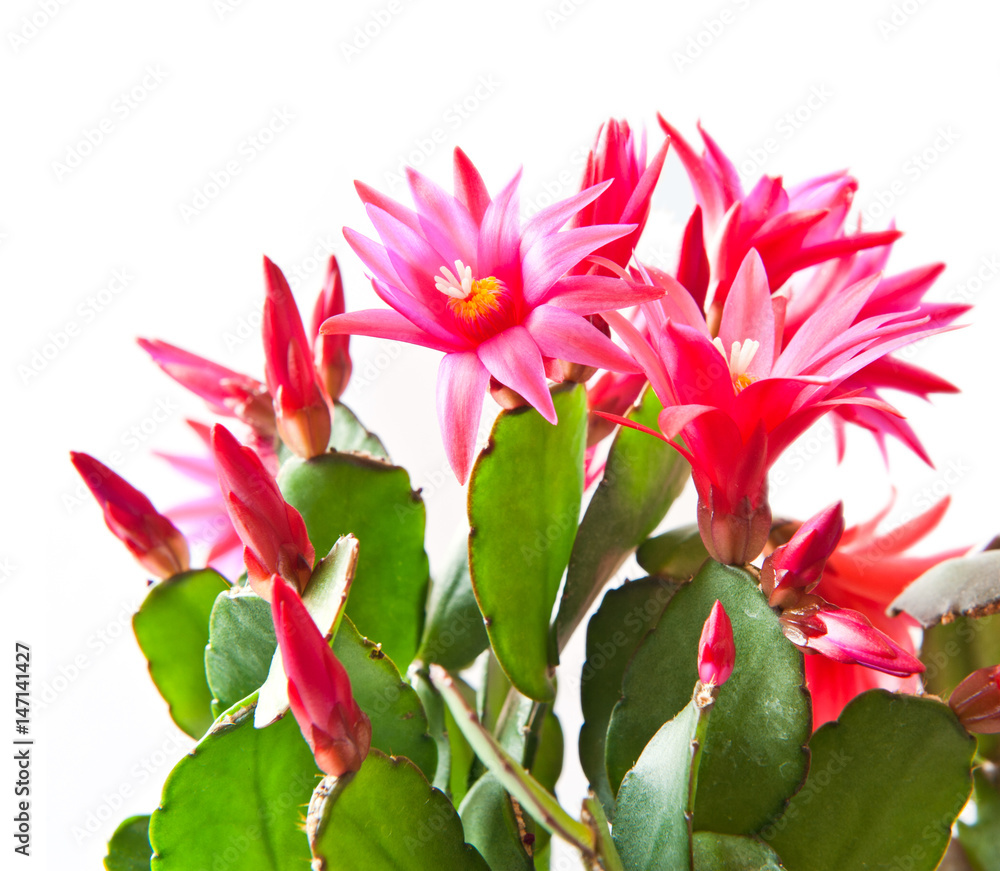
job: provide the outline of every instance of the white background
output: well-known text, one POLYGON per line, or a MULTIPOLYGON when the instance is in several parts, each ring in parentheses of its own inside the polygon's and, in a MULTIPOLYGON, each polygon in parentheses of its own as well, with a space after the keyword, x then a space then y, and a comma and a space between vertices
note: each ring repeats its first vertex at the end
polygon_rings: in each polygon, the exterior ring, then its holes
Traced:
MULTIPOLYGON (((583 152, 600 123, 613 114, 645 127, 658 146, 657 109, 690 134, 699 117, 752 181, 760 171, 798 179, 847 166, 862 180, 857 203, 880 227, 891 210, 906 233, 889 264, 893 271, 940 259, 950 264, 933 296, 976 302, 971 328, 923 344, 911 358, 960 384, 963 396, 901 402, 938 465, 934 471, 893 446, 889 476, 867 435, 851 436, 846 466, 836 467, 826 429, 797 449, 791 484, 774 489, 774 512, 803 516, 842 496, 850 519, 864 519, 898 487, 896 519, 914 515, 933 493, 953 493, 955 505, 929 547, 978 542, 998 531, 996 437, 997 277, 985 264, 1000 255, 997 210, 997 6, 982 0, 810 3, 775 0, 684 3, 590 2, 481 4, 424 0, 353 4, 194 0, 154 5, 111 0, 7 0, 0 11, 0 106, 4 127, 0 181, 0 269, 4 455, 0 536, 2 655, 12 664, 14 639, 33 645, 35 698, 34 859, 23 867, 98 867, 105 840, 122 817, 156 807, 159 784, 190 743, 171 726, 129 630, 130 614, 144 593, 144 578, 80 490, 66 453, 72 447, 105 459, 118 450, 117 469, 165 508, 194 492, 147 451, 196 447, 182 418, 204 415, 200 404, 159 373, 133 343, 137 335, 160 337, 259 376, 263 367, 255 324, 262 296, 260 257, 266 253, 289 272, 303 307, 311 308, 329 249, 341 255, 351 309, 378 304, 340 233, 344 224, 368 230, 352 179, 403 195, 395 176, 408 159, 448 186, 452 146, 462 145, 495 191, 523 164, 525 205, 574 192, 583 152), (231 160, 239 170, 220 191, 210 185, 231 160), (283 128, 266 143, 251 139, 272 120, 283 128), (129 277, 124 288, 99 300, 117 272, 129 277), (86 135, 104 122, 103 139, 89 148, 86 135), (771 138, 777 152, 760 160, 759 146, 771 138), (197 192, 217 194, 197 208, 197 192)), ((433 407, 436 353, 362 338, 352 344, 357 378, 345 398, 425 490, 431 563, 436 566, 462 512, 462 492, 447 473, 433 407)), ((671 157, 656 196, 645 247, 670 259, 692 199, 675 156, 671 157)), ((575 765, 576 700, 562 701, 568 766, 559 794, 574 811, 584 785, 575 765)), ((0 785, 0 821, 13 814, 12 787, 0 785)), ((0 712, 0 736, 13 735, 13 705, 0 712)), ((691 499, 672 515, 689 521, 691 499)))

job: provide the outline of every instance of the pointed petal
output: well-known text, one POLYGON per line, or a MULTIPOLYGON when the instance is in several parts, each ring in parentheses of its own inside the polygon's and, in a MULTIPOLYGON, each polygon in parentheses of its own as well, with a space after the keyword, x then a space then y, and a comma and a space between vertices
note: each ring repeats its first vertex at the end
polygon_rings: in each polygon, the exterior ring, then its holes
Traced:
POLYGON ((719 333, 723 346, 728 350, 733 343, 753 339, 760 343, 753 359, 747 369, 748 374, 758 378, 770 376, 771 372, 775 342, 775 331, 774 316, 767 276, 763 263, 756 250, 751 249, 746 256, 733 282, 724 307, 719 333))
POLYGON ((661 298, 664 294, 664 290, 653 286, 633 283, 611 276, 583 275, 585 276, 569 276, 561 279, 551 286, 551 290, 543 300, 539 300, 536 304, 546 303, 555 305, 582 315, 587 315, 627 308, 661 298))
POLYGON ((523 324, 535 341, 543 356, 562 359, 567 361, 624 373, 636 374, 642 371, 636 361, 581 316, 555 306, 543 305, 533 311, 523 324))
POLYGON ((485 213, 490 203, 490 195, 480 174, 466 154, 457 146, 454 151, 454 184, 457 198, 465 205, 477 225, 481 224, 485 213))
POLYGON ((320 332, 324 335, 362 335, 405 342, 439 350, 450 351, 454 347, 444 344, 418 327, 414 325, 401 314, 393 310, 371 309, 337 315, 323 322, 320 332))
POLYGON ((494 275, 502 279, 507 275, 514 273, 518 267, 519 249, 519 207, 518 186, 522 177, 519 169, 516 174, 495 199, 491 201, 484 214, 480 226, 478 249, 478 272, 483 275, 494 275))
POLYGON ((441 361, 438 372, 437 391, 437 412, 449 463, 460 483, 465 484, 472 466, 484 396, 489 384, 489 373, 473 351, 448 354, 441 361))
POLYGON ((478 346, 478 355, 483 364, 496 379, 521 395, 551 423, 557 423, 555 410, 545 377, 542 357, 538 347, 528 331, 522 325, 507 329, 478 346))

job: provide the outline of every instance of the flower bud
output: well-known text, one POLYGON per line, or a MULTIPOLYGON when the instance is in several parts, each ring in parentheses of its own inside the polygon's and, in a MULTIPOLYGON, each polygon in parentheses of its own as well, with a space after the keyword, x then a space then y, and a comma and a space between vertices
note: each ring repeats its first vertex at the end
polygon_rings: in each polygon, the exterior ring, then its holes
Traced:
POLYGON ((808 593, 820 582, 826 563, 838 544, 845 529, 842 502, 838 502, 822 511, 803 524, 786 543, 776 548, 763 562, 760 577, 761 586, 772 607, 783 607, 792 605, 796 595, 793 591, 798 590, 808 593))
POLYGON ((728 680, 732 673, 735 662, 735 646, 731 622, 721 602, 716 600, 701 633, 698 650, 698 670, 700 682, 705 685, 720 686, 728 680))
POLYGON ((310 578, 316 554, 299 511, 284 501, 275 481, 254 451, 242 445, 219 423, 211 430, 211 444, 220 486, 232 522, 244 545, 244 559, 251 588, 264 599, 271 601, 273 576, 279 575, 299 590, 304 590, 310 578))
POLYGON ((976 670, 961 682, 951 694, 948 703, 968 731, 981 734, 991 734, 1000 733, 1000 665, 976 670))
POLYGON ((925 666, 889 637, 874 627, 868 619, 858 611, 834 606, 817 596, 796 591, 798 598, 795 606, 783 611, 780 618, 782 629, 789 640, 805 652, 817 653, 837 662, 861 665, 893 676, 902 677, 924 672, 925 666))
POLYGON ((71 461, 102 508, 107 526, 124 544, 141 565, 158 578, 165 579, 189 569, 189 550, 185 538, 169 519, 157 511, 147 497, 107 467, 87 454, 71 452, 71 461))
POLYGON ((333 652, 296 592, 278 576, 273 577, 272 617, 288 684, 289 705, 321 771, 336 777, 359 770, 370 749, 372 730, 370 720, 354 700, 349 676, 333 652))
POLYGON ((349 352, 350 335, 329 335, 321 333, 320 328, 326 319, 345 312, 345 300, 342 280, 336 256, 330 256, 325 284, 315 304, 312 321, 313 350, 316 375, 330 402, 334 402, 342 395, 348 384, 352 371, 352 363, 349 352))
POLYGON ((266 382, 274 403, 274 409, 279 435, 291 451, 307 459, 326 452, 331 434, 331 422, 329 410, 317 384, 312 352, 306 337, 299 312, 286 279, 278 267, 265 257, 264 266, 267 297, 264 304, 263 330, 266 382))
POLYGON ((260 438, 271 441, 275 434, 275 418, 271 398, 265 386, 257 380, 160 340, 148 340, 139 338, 138 344, 166 374, 204 400, 212 411, 220 415, 237 418, 251 427, 260 438))

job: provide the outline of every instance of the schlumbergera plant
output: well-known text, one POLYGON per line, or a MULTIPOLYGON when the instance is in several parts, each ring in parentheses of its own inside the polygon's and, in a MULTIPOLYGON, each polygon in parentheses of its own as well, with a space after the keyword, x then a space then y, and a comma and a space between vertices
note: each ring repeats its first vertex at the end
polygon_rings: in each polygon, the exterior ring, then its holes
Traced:
POLYGON ((767 472, 800 435, 825 415, 833 421, 843 462, 847 424, 868 430, 883 448, 890 436, 930 463, 919 437, 884 395, 954 392, 952 384, 893 355, 903 346, 952 328, 967 306, 925 300, 943 265, 884 273, 899 232, 850 230, 855 178, 839 171, 791 186, 765 175, 747 192, 731 161, 704 131, 702 153, 661 118, 665 139, 653 155, 625 122, 601 127, 578 193, 522 220, 517 175, 503 187, 488 186, 465 153, 454 151, 454 194, 415 170, 408 173, 412 206, 357 183, 373 230, 344 230, 384 307, 347 313, 338 263, 333 258, 307 332, 282 271, 264 260, 263 382, 156 339, 139 344, 166 373, 204 399, 216 423, 191 423, 205 445, 204 455, 163 457, 203 489, 166 515, 117 474, 86 454, 72 455, 112 529, 154 579, 133 621, 136 638, 175 723, 198 742, 167 777, 157 809, 125 821, 111 839, 106 868, 166 871, 519 870, 551 867, 553 835, 577 849, 584 866, 608 871, 934 869, 948 853, 960 867, 994 868, 999 845, 1000 630, 989 615, 1000 606, 1000 550, 959 548, 931 557, 908 552, 943 518, 947 499, 893 530, 881 529, 888 511, 848 527, 839 501, 800 521, 771 511, 767 472), (433 583, 424 544, 426 508, 410 477, 340 399, 351 379, 350 334, 416 344, 440 353, 435 405, 448 462, 467 492, 468 533, 433 583), (684 165, 696 198, 672 270, 636 254, 668 148, 684 165), (580 694, 584 723, 575 741, 591 791, 581 806, 563 806, 553 792, 563 764, 564 736, 552 708, 560 685, 580 694), (660 532, 661 522, 690 477, 698 507, 689 525, 660 532), (583 669, 560 674, 560 654, 589 613, 583 669), (488 392, 502 407, 482 450, 477 437, 488 392))

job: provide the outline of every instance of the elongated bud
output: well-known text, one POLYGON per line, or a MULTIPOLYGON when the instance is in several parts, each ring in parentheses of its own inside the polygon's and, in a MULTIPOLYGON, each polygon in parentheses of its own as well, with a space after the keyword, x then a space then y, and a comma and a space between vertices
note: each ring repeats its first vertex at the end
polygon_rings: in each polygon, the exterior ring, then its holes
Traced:
POLYGON ((842 501, 825 509, 806 522, 795 532, 787 543, 776 548, 763 562, 760 578, 761 586, 772 607, 785 607, 792 606, 798 595, 797 591, 808 593, 820 582, 827 561, 839 543, 845 529, 842 501))
POLYGON ((699 678, 703 685, 722 686, 732 674, 735 662, 735 646, 731 622, 721 602, 717 599, 703 627, 698 648, 698 668, 699 678))
POLYGON ((316 382, 313 358, 297 307, 288 284, 280 269, 265 257, 264 262, 266 293, 263 322, 266 382, 273 399, 278 432, 283 442, 297 455, 308 458, 322 454, 327 450, 331 433, 331 420, 327 405, 316 382))
POLYGON ((294 716, 322 771, 337 777, 360 768, 370 748, 372 730, 369 719, 354 700, 349 676, 333 652, 296 592, 276 575, 273 581, 272 617, 288 683, 289 703, 294 716))
POLYGON ((169 519, 157 511, 147 497, 106 466, 87 454, 71 452, 71 461, 102 508, 106 524, 113 534, 121 540, 140 564, 156 577, 164 579, 189 570, 189 550, 185 538, 169 519))
POLYGON ((952 693, 948 703, 968 731, 983 734, 991 734, 1000 733, 1000 665, 976 670, 961 682, 952 693))
POLYGON ((244 546, 244 559, 251 588, 264 599, 271 601, 273 577, 279 575, 299 590, 303 591, 310 578, 315 559, 315 553, 302 518, 298 511, 284 500, 274 479, 253 450, 240 444, 222 425, 216 423, 211 432, 211 444, 220 486, 230 518, 244 546))
POLYGON ((342 280, 336 256, 330 256, 325 284, 315 304, 312 320, 313 352, 317 377, 331 403, 339 398, 347 387, 352 371, 352 364, 349 352, 349 335, 326 335, 319 331, 325 319, 345 313, 346 307, 342 280))
POLYGON ((237 418, 251 427, 261 439, 272 440, 275 434, 275 418, 271 397, 266 387, 259 381, 163 341, 139 338, 137 343, 167 375, 204 400, 215 414, 237 418))
POLYGON ((926 667, 890 638, 872 625, 868 618, 854 610, 835 607, 818 596, 800 593, 796 607, 783 611, 780 618, 782 629, 789 640, 805 652, 817 653, 837 662, 861 665, 899 678, 923 672, 926 667))

